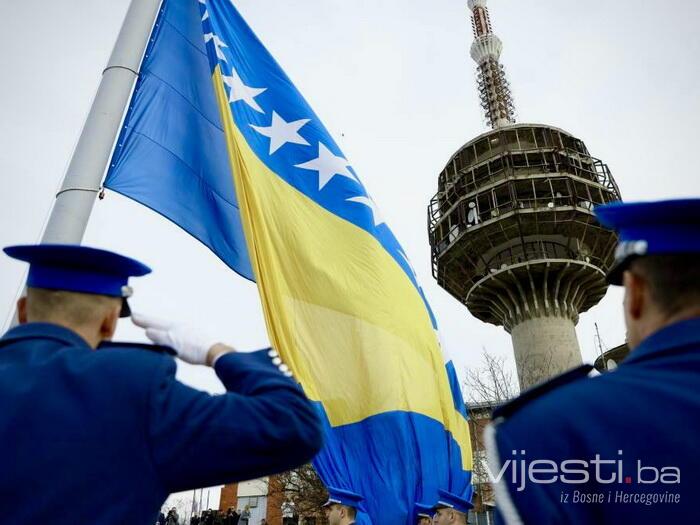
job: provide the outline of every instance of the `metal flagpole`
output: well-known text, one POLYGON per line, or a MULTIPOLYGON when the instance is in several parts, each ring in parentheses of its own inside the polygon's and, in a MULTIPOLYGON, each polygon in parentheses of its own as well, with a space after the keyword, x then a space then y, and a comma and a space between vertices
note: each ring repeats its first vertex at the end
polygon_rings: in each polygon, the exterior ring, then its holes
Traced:
POLYGON ((137 78, 142 58, 162 0, 132 0, 126 15, 84 126, 64 178, 42 238, 42 243, 64 243, 79 244, 82 240, 93 205, 100 188, 106 167, 110 157, 115 139, 119 131, 123 113, 128 103, 134 82, 137 78))
MULTIPOLYGON (((80 244, 96 197, 99 192, 109 158, 140 67, 141 61, 162 0, 132 0, 99 85, 96 95, 76 146, 41 239, 42 244, 80 244)), ((18 325, 16 308, 10 326, 18 325)))

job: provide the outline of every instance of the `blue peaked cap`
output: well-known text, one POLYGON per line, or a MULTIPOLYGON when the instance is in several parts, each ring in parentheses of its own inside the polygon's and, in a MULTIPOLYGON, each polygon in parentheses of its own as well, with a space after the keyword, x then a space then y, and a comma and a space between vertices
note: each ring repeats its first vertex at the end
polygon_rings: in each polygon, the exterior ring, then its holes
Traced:
POLYGON ((334 504, 338 504, 347 506, 364 511, 362 504, 364 498, 360 495, 354 492, 329 486, 327 489, 329 494, 329 498, 323 506, 324 507, 334 504))
POLYGON ((24 245, 5 247, 4 251, 8 256, 29 263, 30 267, 27 282, 28 287, 96 294, 123 298, 122 318, 131 314, 126 298, 132 294, 128 284, 129 276, 141 276, 152 272, 149 267, 133 259, 109 251, 76 245, 41 244, 39 245, 24 245))
POLYGON ((451 508, 462 513, 467 514, 469 510, 473 508, 473 506, 470 501, 446 490, 438 489, 438 500, 433 507, 433 509, 446 508, 451 508))
POLYGON ((431 519, 433 514, 434 507, 421 503, 416 503, 414 506, 414 513, 416 519, 424 517, 431 519))
POLYGON ((700 253, 700 199, 679 199, 662 201, 629 203, 617 202, 595 207, 594 211, 600 223, 618 233, 619 241, 615 254, 615 261, 608 275, 608 281, 612 284, 621 284, 623 272, 634 258, 645 255, 691 253, 700 253))

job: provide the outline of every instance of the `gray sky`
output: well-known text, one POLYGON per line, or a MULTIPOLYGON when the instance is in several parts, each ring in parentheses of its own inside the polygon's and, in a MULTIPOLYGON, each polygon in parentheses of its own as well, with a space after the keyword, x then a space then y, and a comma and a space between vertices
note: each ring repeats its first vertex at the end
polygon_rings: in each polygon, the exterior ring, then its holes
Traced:
MULTIPOLYGON (((510 338, 501 328, 480 323, 436 284, 431 275, 425 209, 437 186, 437 175, 453 152, 466 141, 486 130, 475 88, 475 66, 467 52, 472 39, 466 0, 236 0, 238 8, 328 127, 374 198, 415 266, 459 369, 479 364, 482 347, 512 360, 510 338)), ((695 149, 700 104, 697 93, 698 75, 700 3, 686 0, 591 2, 552 0, 515 1, 493 0, 489 3, 494 30, 505 43, 502 59, 512 86, 519 122, 540 122, 562 127, 585 141, 592 154, 608 163, 626 200, 652 199, 700 194, 697 169, 689 156, 695 149)), ((0 0, 0 116, 0 245, 37 242, 128 4, 127 0, 65 0, 12 2, 0 0)), ((84 242, 135 256, 155 268, 154 274, 134 281, 133 309, 191 323, 245 350, 267 343, 256 287, 231 272, 199 243, 160 216, 118 195, 110 193, 96 205, 84 242)), ((585 361, 595 359, 593 322, 599 323, 604 343, 612 347, 624 340, 620 290, 611 290, 600 304, 582 316, 577 329, 585 361)), ((0 260, 0 321, 7 319, 23 278, 24 266, 3 256, 0 260)), ((179 377, 192 385, 214 391, 221 389, 211 371, 200 367, 182 366, 179 377)), ((143 339, 127 320, 119 330, 118 337, 131 340, 143 339)))

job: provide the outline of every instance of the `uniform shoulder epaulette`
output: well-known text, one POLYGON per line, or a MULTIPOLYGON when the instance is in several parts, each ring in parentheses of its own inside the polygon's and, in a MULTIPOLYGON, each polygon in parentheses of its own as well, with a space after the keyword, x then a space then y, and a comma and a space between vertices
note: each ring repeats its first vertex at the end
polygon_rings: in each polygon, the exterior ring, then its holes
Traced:
POLYGON ((149 344, 145 343, 121 342, 106 341, 99 344, 97 350, 103 350, 112 348, 130 348, 169 354, 174 356, 178 354, 170 347, 162 345, 149 344))
POLYGON ((595 368, 589 364, 585 364, 561 374, 548 381, 534 386, 526 390, 514 399, 500 406, 493 411, 492 419, 508 417, 525 405, 531 401, 543 395, 564 385, 585 377, 595 368))

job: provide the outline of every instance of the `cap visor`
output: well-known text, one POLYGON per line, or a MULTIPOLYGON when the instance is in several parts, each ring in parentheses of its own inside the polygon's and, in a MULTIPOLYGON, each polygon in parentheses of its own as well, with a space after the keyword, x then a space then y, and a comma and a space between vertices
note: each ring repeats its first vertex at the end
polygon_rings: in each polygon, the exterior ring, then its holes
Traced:
POLYGON ((614 262, 607 274, 606 279, 608 283, 614 285, 621 286, 623 282, 623 275, 624 271, 628 269, 631 261, 638 257, 630 256, 626 258, 619 261, 614 262))
POLYGON ((126 298, 122 298, 122 304, 120 314, 120 318, 130 317, 131 313, 131 311, 130 307, 126 298))

